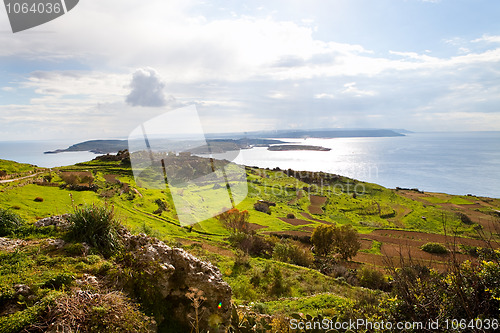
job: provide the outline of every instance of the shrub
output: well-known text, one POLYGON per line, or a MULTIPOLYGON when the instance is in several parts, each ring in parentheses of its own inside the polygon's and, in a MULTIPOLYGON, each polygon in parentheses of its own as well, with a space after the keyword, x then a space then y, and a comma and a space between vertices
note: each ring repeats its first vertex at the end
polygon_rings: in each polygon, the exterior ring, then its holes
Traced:
POLYGON ((448 253, 448 251, 446 247, 442 244, 429 242, 421 246, 421 249, 426 252, 436 254, 444 254, 448 253))
POLYGON ((289 213, 288 215, 287 213, 287 218, 291 219, 295 219, 295 215, 291 213, 289 213))
POLYGON ((393 292, 396 297, 389 305, 391 320, 402 321, 414 321, 427 320, 431 317, 435 320, 444 320, 452 318, 459 318, 468 322, 479 318, 498 318, 500 314, 500 267, 497 262, 482 261, 473 263, 469 261, 459 263, 454 260, 448 265, 448 272, 440 274, 435 271, 405 264, 401 269, 391 269, 394 280, 393 292))
POLYGON ((463 223, 469 225, 473 224, 473 222, 469 216, 461 212, 457 212, 456 214, 458 218, 463 223))
POLYGON ((36 202, 43 202, 44 200, 44 199, 40 197, 37 197, 33 200, 36 202))
POLYGON ((107 206, 102 207, 100 206, 92 205, 90 206, 84 206, 80 208, 75 208, 74 213, 69 216, 68 220, 70 223, 69 239, 79 242, 84 242, 97 249, 105 256, 109 256, 121 248, 121 240, 119 235, 120 223, 114 218, 114 209, 107 206))
POLYGON ((320 225, 314 229, 311 238, 311 240, 314 245, 315 250, 318 255, 326 256, 333 251, 339 254, 343 260, 347 260, 355 256, 361 245, 358 239, 358 232, 349 225, 345 225, 338 227, 330 225, 320 225))
POLYGON ((2 209, 0 207, 0 237, 7 236, 16 233, 24 224, 25 226, 25 221, 18 215, 8 210, 2 209))
POLYGON ((314 230, 311 236, 311 242, 313 243, 316 254, 323 256, 327 256, 331 252, 333 248, 333 240, 334 226, 330 225, 318 225, 314 230))
POLYGON ((153 320, 140 312, 138 306, 133 303, 120 292, 112 292, 105 294, 92 294, 88 292, 77 292, 69 295, 64 295, 56 300, 55 305, 49 308, 49 313, 43 317, 48 319, 47 323, 54 331, 61 332, 71 332, 75 331, 84 332, 133 332, 137 333, 142 332, 155 332, 155 325, 153 320))
POLYGON ((280 243, 276 243, 273 251, 273 255, 274 259, 284 262, 286 262, 301 266, 308 267, 312 265, 314 259, 310 251, 306 249, 301 246, 296 242, 291 241, 287 239, 283 239, 280 243))
POLYGON ((371 269, 365 266, 357 271, 357 278, 360 286, 367 288, 373 289, 388 290, 389 286, 383 273, 377 270, 371 269))
POLYGON ((254 204, 254 209, 260 212, 262 212, 270 215, 271 213, 271 211, 269 205, 263 202, 258 202, 254 204))
POLYGON ((242 251, 251 255, 258 256, 262 255, 267 257, 272 255, 274 244, 271 239, 266 238, 262 236, 252 233, 235 232, 229 237, 229 241, 233 247, 239 248, 242 251))
POLYGON ((333 241, 335 251, 340 254, 340 256, 343 260, 347 260, 355 256, 360 248, 361 245, 358 239, 358 234, 357 230, 353 229, 351 225, 342 225, 344 226, 334 228, 334 243, 333 241))
POLYGON ((250 233, 250 226, 248 222, 249 216, 249 212, 245 210, 240 212, 237 208, 233 208, 222 213, 215 217, 224 224, 223 225, 233 233, 237 232, 250 233))
POLYGON ((274 268, 271 273, 271 278, 270 291, 270 295, 281 296, 290 292, 290 287, 285 281, 283 277, 283 275, 279 267, 274 267, 274 268))

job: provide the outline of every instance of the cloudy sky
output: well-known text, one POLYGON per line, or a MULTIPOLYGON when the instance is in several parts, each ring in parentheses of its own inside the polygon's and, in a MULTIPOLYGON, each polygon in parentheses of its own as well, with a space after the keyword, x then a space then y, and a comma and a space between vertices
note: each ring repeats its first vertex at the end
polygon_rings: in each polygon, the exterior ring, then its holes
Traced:
POLYGON ((67 138, 73 140, 125 137, 142 122, 176 108, 196 104, 206 132, 228 132, 270 129, 360 127, 367 128, 404 128, 416 131, 500 130, 500 0, 276 0, 272 1, 110 0, 81 0, 76 8, 50 23, 13 35, 4 8, 0 8, 0 141, 67 138))

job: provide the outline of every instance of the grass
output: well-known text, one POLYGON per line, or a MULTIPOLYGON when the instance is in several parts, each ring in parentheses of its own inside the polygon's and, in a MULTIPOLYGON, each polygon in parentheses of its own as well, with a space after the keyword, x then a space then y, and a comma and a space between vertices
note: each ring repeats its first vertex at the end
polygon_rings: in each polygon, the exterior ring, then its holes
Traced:
POLYGON ((3 209, 0 208, 0 237, 8 236, 13 234, 17 232, 26 222, 18 215, 9 210, 3 209))
POLYGON ((70 229, 67 237, 73 241, 84 242, 100 251, 104 256, 109 256, 118 251, 121 247, 121 243, 119 233, 120 226, 119 222, 115 219, 113 207, 93 205, 89 205, 81 207, 77 207, 68 219, 70 223, 70 229))
POLYGON ((377 241, 373 240, 370 249, 360 250, 360 252, 369 253, 379 255, 381 255, 381 250, 382 242, 377 241))
POLYGON ((0 170, 5 172, 10 175, 11 174, 23 174, 35 171, 38 168, 35 166, 30 164, 20 163, 17 162, 0 159, 0 170))
MULTIPOLYGON (((354 308, 362 300, 370 303, 373 298, 384 299, 387 295, 348 285, 343 278, 336 279, 325 275, 312 268, 301 267, 269 258, 236 256, 231 254, 228 241, 229 233, 217 219, 211 217, 188 228, 182 227, 176 217, 175 205, 168 187, 161 189, 145 189, 136 184, 130 168, 120 166, 119 162, 92 162, 52 170, 52 182, 58 185, 64 183, 57 174, 58 170, 92 173, 98 191, 78 191, 18 182, 0 185, 0 212, 14 213, 27 222, 24 230, 15 236, 27 240, 29 246, 13 252, 0 251, 0 305, 6 302, 17 302, 13 286, 18 283, 29 285, 37 297, 23 305, 19 320, 30 319, 33 313, 38 313, 34 305, 43 300, 54 290, 65 292, 75 285, 75 279, 81 278, 83 274, 105 274, 108 269, 112 270, 115 264, 111 255, 120 246, 116 239, 115 219, 119 220, 133 232, 143 232, 157 237, 173 245, 183 245, 191 253, 216 265, 233 290, 233 299, 236 304, 258 303, 259 312, 291 314, 297 312, 313 315, 331 315, 354 308), (74 230, 66 239, 72 241, 61 249, 55 249, 47 244, 46 237, 61 238, 65 234, 51 228, 35 230, 31 223, 40 218, 72 212, 74 230), (82 242, 88 243, 102 251, 85 256, 82 242), (154 213, 158 208, 157 200, 162 200, 168 209, 160 213, 154 213), (120 183, 107 182, 105 175, 116 175, 120 183), (37 197, 44 198, 43 202, 34 202, 37 197), (104 207, 114 207, 112 213, 104 207)), ((249 195, 236 208, 250 212, 249 222, 261 226, 257 233, 301 230, 304 226, 294 226, 279 219, 290 213, 311 223, 306 225, 313 228, 323 223, 303 217, 301 213, 309 213, 308 208, 311 203, 303 187, 310 188, 311 194, 327 197, 323 214, 311 215, 315 218, 338 225, 352 225, 362 234, 381 228, 420 231, 430 233, 443 233, 443 219, 450 229, 470 236, 475 225, 463 225, 457 216, 439 204, 467 205, 483 199, 469 197, 427 193, 419 200, 414 200, 396 191, 373 184, 357 182, 364 186, 364 192, 353 197, 351 193, 339 191, 354 181, 342 177, 331 182, 330 187, 316 188, 277 171, 248 169, 249 195), (253 206, 259 199, 274 202, 270 215, 256 211, 253 206), (297 189, 302 193, 302 198, 297 198, 297 189)), ((361 252, 381 256, 381 241, 372 241, 370 248, 361 252)), ((488 208, 483 211, 500 210, 500 200, 488 199, 488 208)), ((209 199, 220 200, 219 193, 209 192, 209 199)), ((196 198, 196 194, 185 191, 186 197, 196 198)), ((94 315, 102 314, 98 308, 96 313, 89 310, 94 315)))

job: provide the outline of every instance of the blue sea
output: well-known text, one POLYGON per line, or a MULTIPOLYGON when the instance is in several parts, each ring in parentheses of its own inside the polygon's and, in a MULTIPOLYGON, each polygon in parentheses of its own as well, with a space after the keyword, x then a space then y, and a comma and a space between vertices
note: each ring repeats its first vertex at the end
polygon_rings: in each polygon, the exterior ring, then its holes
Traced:
POLYGON ((44 154, 45 151, 53 151, 57 149, 61 149, 68 148, 69 146, 79 142, 69 142, 61 140, 54 140, 50 141, 0 141, 0 159, 11 160, 22 163, 26 163, 48 168, 62 166, 72 165, 77 163, 91 160, 97 156, 96 154, 88 152, 68 152, 56 154, 44 154))
MULTIPOLYGON (((241 151, 237 161, 251 166, 312 171, 323 171, 382 185, 391 188, 399 187, 420 189, 425 191, 455 194, 470 194, 500 198, 500 132, 472 132, 434 133, 411 133, 401 137, 361 138, 309 139, 287 140, 300 144, 315 145, 331 148, 329 152, 317 151, 269 151, 265 148, 255 148, 241 151)), ((217 157, 229 156, 227 152, 217 157)))
MULTIPOLYGON (((363 138, 304 139, 293 139, 285 140, 299 144, 316 145, 332 148, 330 151, 269 151, 265 148, 260 147, 242 150, 235 161, 246 165, 262 167, 328 172, 378 184, 391 188, 399 187, 416 188, 426 191, 454 194, 470 194, 500 198, 500 132, 453 132, 454 133, 411 133, 401 137, 363 138)), ((51 141, 26 142, 0 142, 0 158, 47 167, 65 166, 92 159, 97 155, 87 152, 79 152, 43 155, 44 151, 67 147, 77 142, 51 141)), ((218 154, 214 157, 233 159, 234 153, 218 154)))

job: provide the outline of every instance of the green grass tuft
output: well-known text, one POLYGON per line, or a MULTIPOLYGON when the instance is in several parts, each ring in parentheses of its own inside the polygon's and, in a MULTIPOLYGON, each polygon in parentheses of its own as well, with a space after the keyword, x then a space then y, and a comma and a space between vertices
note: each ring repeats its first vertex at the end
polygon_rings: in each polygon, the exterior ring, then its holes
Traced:
POLYGON ((121 240, 118 232, 121 227, 120 223, 114 218, 114 209, 107 206, 99 206, 94 204, 75 209, 74 213, 70 215, 69 220, 71 224, 70 230, 68 236, 71 240, 79 242, 85 242, 98 250, 105 256, 110 256, 121 248, 121 240))

